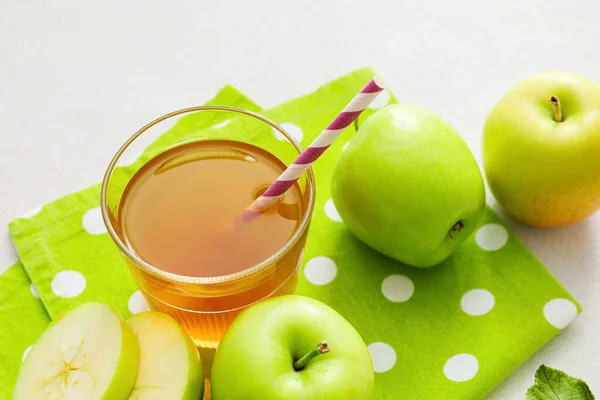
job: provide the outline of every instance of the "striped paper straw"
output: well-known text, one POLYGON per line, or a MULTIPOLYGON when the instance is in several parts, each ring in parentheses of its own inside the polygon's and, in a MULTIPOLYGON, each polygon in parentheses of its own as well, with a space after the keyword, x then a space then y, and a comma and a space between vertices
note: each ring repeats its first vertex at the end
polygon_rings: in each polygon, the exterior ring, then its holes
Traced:
POLYGON ((259 197, 243 212, 241 216, 243 220, 251 220, 274 205, 279 199, 298 179, 325 151, 334 141, 369 105, 384 89, 384 83, 382 79, 376 76, 362 89, 342 111, 316 138, 264 193, 259 197))

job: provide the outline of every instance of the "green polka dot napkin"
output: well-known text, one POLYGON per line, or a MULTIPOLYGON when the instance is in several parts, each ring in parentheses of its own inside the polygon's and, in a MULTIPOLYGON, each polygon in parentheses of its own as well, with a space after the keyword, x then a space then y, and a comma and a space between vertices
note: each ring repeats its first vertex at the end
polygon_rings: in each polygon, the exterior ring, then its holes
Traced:
POLYGON ((12 393, 12 389, 22 361, 30 347, 47 327, 50 321, 49 317, 21 263, 17 262, 0 276, 0 399, 9 399, 12 393))
MULTIPOLYGON (((350 126, 314 166, 317 182, 317 202, 304 257, 304 268, 297 292, 315 298, 332 306, 355 326, 368 344, 376 372, 376 399, 480 399, 577 316, 580 306, 508 229, 494 212, 488 209, 480 227, 449 260, 431 269, 410 268, 381 255, 362 244, 346 230, 330 198, 331 172, 344 147, 355 131, 350 126)), ((79 303, 93 300, 108 302, 125 317, 145 309, 145 304, 102 224, 99 210, 98 185, 44 206, 34 217, 18 219, 11 223, 10 230, 24 267, 36 288, 50 318, 54 318, 79 303)), ((332 82, 310 94, 263 112, 268 117, 278 122, 306 146, 375 73, 370 69, 362 69, 332 82)), ((131 168, 135 169, 152 155, 192 130, 205 130, 207 136, 217 137, 228 129, 244 133, 244 138, 268 147, 284 145, 276 135, 266 136, 258 128, 236 118, 230 121, 205 121, 192 115, 184 118, 155 143, 131 168)), ((212 102, 254 109, 258 107, 229 87, 212 102)), ((360 119, 365 118, 376 109, 397 100, 387 90, 360 119)), ((19 295, 33 297, 22 272, 19 295)), ((14 332, 20 358, 28 345, 14 332)), ((15 321, 24 319, 15 308, 11 317, 15 321)), ((10 365, 14 369, 20 360, 14 359, 10 365)))

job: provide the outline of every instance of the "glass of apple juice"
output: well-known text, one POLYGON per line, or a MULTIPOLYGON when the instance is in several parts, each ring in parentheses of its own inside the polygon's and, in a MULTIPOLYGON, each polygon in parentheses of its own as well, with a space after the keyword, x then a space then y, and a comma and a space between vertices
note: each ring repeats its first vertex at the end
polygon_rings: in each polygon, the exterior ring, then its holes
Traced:
POLYGON ((234 319, 244 308, 269 297, 294 293, 307 232, 315 200, 315 185, 313 173, 310 169, 282 198, 276 205, 252 221, 239 223, 238 215, 269 186, 302 151, 298 142, 277 124, 254 112, 223 106, 204 106, 175 111, 148 123, 123 144, 110 163, 103 181, 101 193, 101 210, 110 236, 119 249, 133 277, 150 308, 171 315, 185 328, 200 349, 204 357, 214 351, 225 332, 234 319))

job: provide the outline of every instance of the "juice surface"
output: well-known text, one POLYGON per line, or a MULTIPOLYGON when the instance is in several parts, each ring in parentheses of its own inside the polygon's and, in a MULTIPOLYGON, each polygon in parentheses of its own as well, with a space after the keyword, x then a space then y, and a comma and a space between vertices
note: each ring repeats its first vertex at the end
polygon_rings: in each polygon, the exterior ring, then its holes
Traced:
POLYGON ((297 185, 291 188, 278 204, 251 222, 240 222, 237 216, 286 169, 285 164, 268 152, 250 144, 225 140, 205 140, 181 145, 168 150, 151 160, 139 170, 129 183, 122 198, 119 213, 120 227, 127 246, 141 258, 157 268, 176 274, 195 277, 214 277, 243 271, 265 260, 282 248, 296 230, 302 215, 302 195, 297 185))

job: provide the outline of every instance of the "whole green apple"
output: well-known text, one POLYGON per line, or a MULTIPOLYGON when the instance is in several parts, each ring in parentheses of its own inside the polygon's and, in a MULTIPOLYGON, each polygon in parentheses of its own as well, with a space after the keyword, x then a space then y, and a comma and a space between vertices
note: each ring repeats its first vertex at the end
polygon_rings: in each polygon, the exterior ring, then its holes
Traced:
POLYGON ((218 348, 211 373, 211 400, 366 400, 372 398, 374 386, 374 373, 371 359, 364 342, 352 325, 330 307, 316 300, 301 296, 291 295, 270 299, 256 304, 241 313, 227 331, 218 348))
POLYGON ((430 267, 446 259, 468 236, 477 226, 485 207, 485 190, 480 170, 468 147, 452 126, 435 113, 423 107, 406 104, 396 104, 384 108, 367 118, 340 158, 334 170, 332 182, 332 197, 335 205, 346 226, 362 241, 376 250, 403 263, 418 267, 430 267))
POLYGON ((516 219, 535 226, 560 226, 580 220, 595 212, 600 206, 600 86, 586 78, 565 72, 545 72, 523 80, 510 90, 495 106, 489 114, 484 127, 483 144, 484 168, 489 185, 498 202, 516 219))

